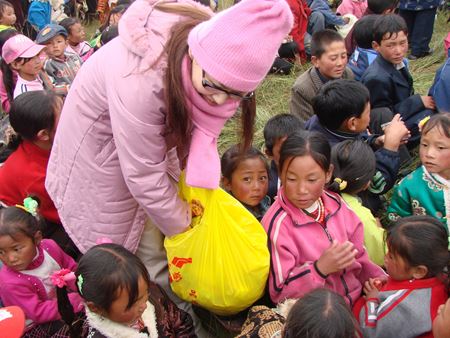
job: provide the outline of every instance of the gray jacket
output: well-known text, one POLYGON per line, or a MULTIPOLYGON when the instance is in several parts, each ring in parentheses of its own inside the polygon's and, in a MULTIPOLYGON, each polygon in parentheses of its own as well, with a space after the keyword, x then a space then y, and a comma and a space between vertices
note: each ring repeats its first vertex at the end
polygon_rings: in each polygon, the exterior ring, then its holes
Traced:
MULTIPOLYGON (((305 122, 315 114, 312 107, 312 100, 317 94, 324 83, 319 76, 315 67, 312 67, 299 76, 292 87, 290 105, 290 113, 299 117, 303 121, 305 122)), ((344 72, 342 78, 347 79, 353 79, 354 75, 350 69, 347 66, 344 72)))

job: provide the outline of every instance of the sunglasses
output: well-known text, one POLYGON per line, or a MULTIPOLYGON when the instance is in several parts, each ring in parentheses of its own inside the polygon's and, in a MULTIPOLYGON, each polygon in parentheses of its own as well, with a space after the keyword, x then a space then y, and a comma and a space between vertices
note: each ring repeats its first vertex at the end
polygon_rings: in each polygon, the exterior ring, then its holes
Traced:
POLYGON ((238 92, 227 90, 213 83, 205 78, 205 72, 206 71, 202 70, 202 86, 216 90, 226 94, 231 97, 241 100, 250 100, 254 95, 254 91, 243 94, 238 92))

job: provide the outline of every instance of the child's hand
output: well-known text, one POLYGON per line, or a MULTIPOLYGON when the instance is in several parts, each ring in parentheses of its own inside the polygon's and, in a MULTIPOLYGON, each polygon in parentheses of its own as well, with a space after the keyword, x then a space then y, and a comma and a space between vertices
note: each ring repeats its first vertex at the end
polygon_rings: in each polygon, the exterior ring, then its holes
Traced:
POLYGON ((364 283, 364 289, 363 291, 366 296, 367 299, 372 298, 378 298, 379 296, 379 290, 382 286, 383 284, 381 280, 375 279, 370 278, 369 280, 364 283))
POLYGON ((393 118, 391 122, 386 126, 384 130, 385 136, 384 143, 383 147, 388 150, 394 151, 398 151, 400 144, 406 143, 410 136, 410 133, 405 124, 402 120, 400 114, 396 114, 393 118))
POLYGON ((354 263, 357 251, 354 246, 351 242, 347 241, 341 244, 335 241, 334 240, 330 247, 326 249, 318 260, 316 264, 317 269, 324 275, 328 275, 332 273, 338 272, 346 268, 354 263))
POLYGON ((204 208, 199 200, 192 199, 190 203, 191 213, 192 211, 192 217, 195 217, 200 216, 203 214, 204 210, 204 208))
POLYGON ((434 110, 435 108, 435 104, 434 100, 432 96, 421 96, 421 99, 423 104, 425 108, 434 110))

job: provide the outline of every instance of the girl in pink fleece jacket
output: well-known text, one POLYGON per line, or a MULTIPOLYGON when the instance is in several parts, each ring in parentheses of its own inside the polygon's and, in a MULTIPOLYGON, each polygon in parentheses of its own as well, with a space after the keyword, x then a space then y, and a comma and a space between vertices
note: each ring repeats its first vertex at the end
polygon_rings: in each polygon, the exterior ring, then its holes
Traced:
MULTIPOLYGON (((65 253, 52 239, 42 239, 41 227, 42 220, 37 213, 37 201, 29 197, 24 200, 24 204, 6 208, 0 210, 0 259, 4 265, 0 271, 0 297, 5 306, 20 306, 24 312, 26 317, 27 330, 24 337, 49 337, 58 332, 64 332, 65 328, 58 310, 56 293, 51 276, 54 272, 64 269, 74 271, 77 265, 73 259, 65 253)), ((67 297, 77 313, 83 310, 81 298, 76 292, 70 292, 67 297)), ((75 291, 74 283, 71 290, 75 291)))
POLYGON ((370 278, 378 277, 384 279, 385 275, 382 269, 370 261, 363 245, 363 227, 361 222, 353 212, 349 209, 338 195, 325 191, 325 186, 331 178, 333 168, 330 162, 330 144, 321 134, 299 132, 289 136, 282 146, 280 154, 280 177, 282 186, 274 203, 263 218, 262 223, 268 234, 271 257, 271 266, 269 278, 269 288, 271 299, 276 303, 288 298, 298 298, 314 288, 326 287, 342 295, 351 307, 361 293, 363 283, 370 278))

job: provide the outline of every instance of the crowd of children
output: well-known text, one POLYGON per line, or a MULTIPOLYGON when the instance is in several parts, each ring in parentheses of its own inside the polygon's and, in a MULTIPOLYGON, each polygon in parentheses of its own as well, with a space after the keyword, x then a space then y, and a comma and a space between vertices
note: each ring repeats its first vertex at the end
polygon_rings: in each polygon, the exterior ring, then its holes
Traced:
POLYGON ((257 0, 235 1, 238 12, 226 11, 210 19, 212 11, 190 1, 178 8, 148 0, 120 0, 111 6, 91 43, 87 42, 82 22, 65 14, 63 1, 32 0, 23 26, 16 24, 15 6, 5 0, 0 0, 0 96, 6 129, 0 155, 0 305, 0 337, 4 318, 1 311, 23 310, 23 337, 111 338, 116 337, 192 337, 205 335, 193 310, 169 291, 163 238, 185 230, 195 213, 183 204, 181 208, 170 194, 177 195, 173 183, 179 176, 179 162, 193 186, 216 188, 215 178, 220 176, 220 185, 259 221, 266 233, 270 264, 265 297, 239 317, 239 337, 330 338, 377 337, 423 337, 450 338, 450 301, 448 297, 450 190, 450 57, 440 66, 427 96, 415 94, 408 63, 434 53, 429 46, 438 1, 343 0, 335 14, 324 0, 257 0), (264 150, 250 146, 255 99, 253 90, 269 71, 276 55, 283 55, 283 48, 289 49, 289 61, 311 59, 311 66, 293 82, 289 113, 275 114, 264 126, 264 150), (257 7, 260 17, 246 27, 249 37, 239 36, 242 50, 283 15, 285 20, 261 49, 261 64, 250 69, 259 60, 234 62, 230 54, 239 50, 222 27, 245 21, 257 7), (75 199, 66 197, 66 190, 86 198, 91 191, 80 184, 84 180, 111 199, 102 201, 102 232, 80 228, 68 222, 82 221, 73 208, 88 218, 100 206, 82 204, 66 208, 75 199), (244 129, 242 141, 228 148, 219 160, 215 146, 220 130, 241 102, 244 129), (159 151, 163 159, 146 159, 147 147, 133 150, 118 141, 138 139, 152 129, 152 151, 159 151), (151 101, 128 93, 116 93, 118 86, 141 86, 151 78, 151 101), (111 239, 101 237, 114 221, 134 225, 127 234, 111 226, 111 239), (114 181, 100 182, 91 176, 70 177, 86 168, 114 181), (144 177, 156 186, 149 194, 140 173, 143 166, 157 168, 144 177), (418 147, 420 163, 415 170, 400 171, 401 164, 410 164, 418 147), (125 62, 108 64, 101 59, 114 49, 125 62), (184 223, 169 224, 162 211, 173 203, 167 212, 184 223), (182 24, 172 22, 174 13, 192 17, 182 24), (159 104, 149 121, 144 110, 155 102, 159 104), (107 78, 99 67, 102 63, 117 73, 107 78), (98 116, 84 107, 92 97, 98 116), (145 215, 139 198, 153 204, 145 215), (130 176, 119 183, 114 176, 117 171, 130 176), (153 249, 163 260, 145 256, 153 249), (350 31, 345 38, 339 28, 347 25, 350 31), (113 219, 123 212, 130 221, 113 219), (65 118, 64 129, 58 129, 60 118, 65 118), (132 201, 136 206, 128 209, 123 203, 132 201), (152 27, 152 17, 162 24, 152 27), (113 197, 110 188, 121 194, 113 197))

